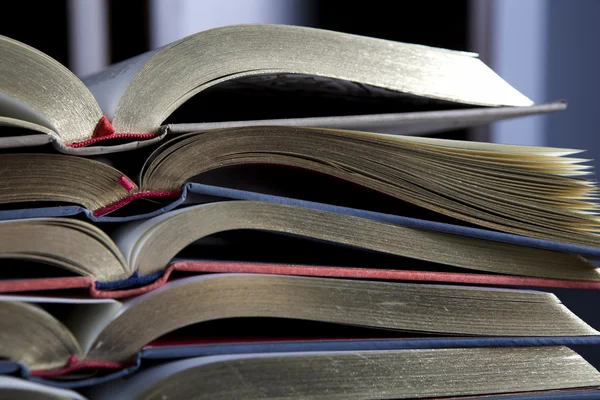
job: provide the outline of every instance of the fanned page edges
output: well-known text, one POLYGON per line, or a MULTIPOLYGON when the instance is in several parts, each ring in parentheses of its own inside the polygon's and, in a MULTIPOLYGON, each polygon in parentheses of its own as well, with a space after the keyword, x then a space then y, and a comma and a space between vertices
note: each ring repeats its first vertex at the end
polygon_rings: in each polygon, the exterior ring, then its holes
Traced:
POLYGON ((130 139, 138 141, 141 140, 145 140, 154 138, 158 136, 160 132, 144 133, 118 133, 106 116, 102 116, 95 128, 92 136, 90 139, 80 142, 65 144, 66 147, 75 148, 79 148, 92 145, 101 142, 117 139, 130 139))
POLYGON ((292 128, 254 127, 212 131, 179 136, 161 146, 147 162, 141 174, 140 185, 143 190, 164 191, 178 190, 188 179, 221 168, 255 164, 274 165, 303 170, 348 182, 449 217, 488 228, 538 238, 597 245, 597 219, 593 217, 597 207, 591 203, 596 196, 593 182, 584 179, 592 172, 584 159, 566 157, 579 151, 564 149, 523 148, 498 145, 465 145, 450 141, 368 134, 358 132, 292 128))
MULTIPOLYGON (((23 350, 4 344, 3 353, 8 358, 21 361, 34 369, 55 370, 77 362, 72 356, 92 361, 127 362, 133 360, 140 350, 167 334, 185 326, 211 320, 243 316, 286 318, 348 324, 354 320, 361 321, 357 325, 376 328, 389 327, 399 332, 402 338, 405 331, 430 332, 440 336, 451 336, 554 337, 563 336, 571 338, 590 336, 600 339, 598 333, 566 309, 554 295, 540 292, 499 290, 490 291, 480 288, 441 287, 434 285, 412 285, 325 279, 293 278, 278 276, 234 274, 189 278, 172 284, 164 290, 140 297, 124 304, 125 308, 115 307, 118 303, 112 302, 110 314, 105 314, 111 321, 99 336, 87 339, 83 337, 72 345, 68 343, 67 330, 56 330, 54 337, 67 339, 52 341, 58 344, 56 356, 44 352, 26 357, 20 356, 27 353, 27 343, 20 339, 16 341, 23 350), (531 321, 531 312, 546 310, 557 322, 548 329, 545 322, 538 320, 533 321, 530 329, 523 329, 520 324, 531 321), (193 296, 189 304, 197 304, 200 309, 179 308, 177 303, 171 303, 169 299, 174 300, 171 293, 184 293, 193 296), (511 310, 500 314, 490 311, 476 318, 473 305, 480 302, 488 304, 487 310, 511 310), (417 309, 414 314, 399 307, 404 299, 417 309), (424 321, 415 321, 416 329, 406 329, 413 319, 410 315, 423 317, 424 321), (215 307, 213 297, 224 302, 220 309, 215 307), (139 331, 139 326, 147 322, 148 330, 139 331), (450 326, 438 324, 438 318, 449 322, 450 326), (515 320, 515 326, 506 328, 508 320, 515 320), (466 329, 462 326, 468 320, 474 322, 466 329), (298 305, 302 299, 306 299, 306 306, 298 305), (434 328, 429 328, 429 319, 433 321, 434 328), (245 302, 239 302, 239 295, 243 295, 245 302), (362 301, 370 301, 374 305, 365 305, 362 301), (456 318, 464 318, 462 322, 455 323, 456 318), (430 308, 433 315, 423 313, 430 308), (314 310, 314 314, 306 314, 306 310, 314 310), (362 298, 361 293, 368 294, 367 298, 362 298), (364 315, 364 321, 358 318, 364 315)), ((43 321, 35 322, 30 316, 44 311, 35 305, 24 305, 7 298, 6 309, 15 317, 10 321, 5 319, 5 326, 11 323, 10 332, 19 335, 20 324, 13 325, 24 318, 31 322, 31 326, 52 326, 56 320, 50 313, 43 321)), ((318 338, 323 334, 313 330, 318 335, 310 337, 318 338)), ((399 334, 388 333, 394 338, 399 334)))
POLYGON ((55 201, 79 204, 92 211, 94 217, 105 215, 139 198, 178 197, 187 181, 197 176, 224 168, 259 164, 306 171, 361 187, 435 213, 490 229, 543 239, 598 247, 600 221, 596 215, 599 207, 593 202, 598 196, 596 184, 588 178, 593 172, 585 159, 568 157, 578 150, 484 144, 465 144, 452 141, 309 128, 253 127, 208 131, 179 136, 159 147, 146 161, 140 175, 139 189, 135 189, 118 170, 94 160, 66 160, 63 155, 21 154, 17 160, 13 154, 1 154, 0 170, 4 180, 15 182, 14 191, 0 190, 0 202, 5 203, 32 201, 55 201))
POLYGON ((360 279, 371 279, 391 281, 433 282, 472 285, 505 286, 594 290, 600 290, 600 281, 587 281, 473 273, 436 272, 369 268, 261 263, 252 263, 221 261, 174 261, 164 271, 141 277, 135 275, 125 280, 110 282, 99 282, 90 277, 74 277, 29 279, 0 281, 0 293, 33 292, 72 289, 80 289, 87 290, 91 298, 121 299, 136 296, 155 290, 167 283, 174 272, 205 274, 203 273, 245 273, 360 279))

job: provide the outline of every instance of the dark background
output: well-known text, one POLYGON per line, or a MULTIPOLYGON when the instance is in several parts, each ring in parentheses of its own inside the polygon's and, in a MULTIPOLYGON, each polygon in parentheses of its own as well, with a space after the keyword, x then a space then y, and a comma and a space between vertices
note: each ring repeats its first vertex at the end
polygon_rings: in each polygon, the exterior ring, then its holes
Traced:
MULTIPOLYGON (((402 2, 403 14, 412 18, 401 18, 394 10, 398 9, 391 2, 371 1, 369 8, 362 2, 308 0, 303 2, 308 18, 308 25, 321 28, 404 42, 415 43, 460 50, 470 50, 468 29, 469 25, 469 9, 467 0, 457 0, 450 2, 431 1, 402 2)), ((69 66, 68 45, 69 41, 67 0, 55 0, 51 2, 36 2, 36 12, 31 14, 31 2, 11 2, 11 15, 15 18, 6 18, 0 26, 0 34, 22 41, 46 53, 65 65, 69 66)), ((134 56, 150 49, 149 0, 108 0, 110 45, 110 62, 114 63, 134 56)))

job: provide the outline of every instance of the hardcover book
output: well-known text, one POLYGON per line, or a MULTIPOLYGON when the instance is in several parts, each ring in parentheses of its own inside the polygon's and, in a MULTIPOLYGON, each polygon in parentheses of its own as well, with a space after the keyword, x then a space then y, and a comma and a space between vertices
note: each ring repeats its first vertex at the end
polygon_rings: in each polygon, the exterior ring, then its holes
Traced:
MULTIPOLYGON (((190 36, 165 47, 115 65, 82 81, 50 57, 22 43, 6 37, 0 38, 0 124, 22 130, 8 130, 0 140, 0 147, 42 144, 52 140, 63 153, 113 139, 127 140, 135 143, 106 142, 107 146, 80 150, 80 154, 103 153, 130 149, 159 140, 167 132, 159 128, 175 110, 196 94, 220 88, 234 98, 269 91, 293 93, 295 97, 362 99, 368 102, 399 104, 387 115, 349 116, 323 113, 321 109, 318 116, 301 112, 298 119, 274 114, 279 121, 265 121, 264 125, 277 124, 324 127, 392 129, 397 133, 418 133, 468 126, 514 116, 554 111, 565 107, 560 104, 537 107, 527 98, 509 85, 478 59, 475 54, 394 42, 309 28, 273 25, 241 25, 214 29, 190 36), (433 112, 403 116, 401 104, 410 104, 409 109, 440 110, 441 114, 433 112), (23 130, 47 135, 23 135, 23 130), (501 107, 484 109, 466 107, 501 107)), ((231 127, 231 121, 226 120, 215 124, 195 125, 196 129, 231 127)), ((251 121, 232 125, 258 124, 251 121)), ((174 132, 191 128, 173 128, 174 132)))
MULTIPOLYGON (((32 270, 21 264, 18 270, 5 267, 4 274, 13 279, 2 282, 0 290, 17 291, 53 288, 46 282, 14 279, 26 275, 30 278, 52 276, 44 270, 51 271, 57 267, 64 271, 63 276, 74 274, 85 277, 112 289, 143 284, 163 283, 174 268, 191 272, 209 272, 212 264, 203 261, 211 258, 206 246, 196 245, 218 233, 246 230, 257 232, 268 232, 312 240, 348 249, 361 249, 371 251, 373 255, 384 254, 435 263, 430 272, 445 272, 440 266, 490 273, 542 279, 529 282, 548 286, 593 288, 600 279, 598 267, 580 254, 525 246, 516 238, 506 234, 504 242, 453 233, 389 223, 311 208, 256 201, 227 201, 204 204, 178 209, 147 220, 122 225, 109 236, 95 225, 74 219, 52 218, 13 220, 0 222, 0 257, 32 263, 38 266, 32 270), (508 243, 508 239, 516 239, 516 244, 508 243)), ((352 268, 341 268, 331 274, 353 274, 352 268)), ((240 264, 225 264, 213 268, 245 268, 240 264)), ((310 274, 328 274, 327 268, 316 268, 310 274)), ((426 275, 415 274, 411 279, 427 279, 426 275)), ((385 272, 374 271, 372 277, 385 276, 385 272)), ((278 270, 285 274, 286 267, 275 267, 272 271, 278 270)), ((303 274, 301 268, 297 268, 290 274, 303 274)), ((518 285, 528 281, 517 279, 512 282, 518 285)), ((269 255, 268 246, 263 246, 265 256, 269 255)), ((356 271, 357 277, 366 272, 362 269, 356 271)), ((499 276, 497 284, 508 282, 499 276)), ((55 282, 59 287, 68 281, 55 282)), ((551 249, 553 243, 544 243, 551 249)), ((230 261, 234 251, 229 250, 230 261)), ((410 278, 412 274, 405 274, 404 278, 410 278)), ((332 250, 325 248, 318 253, 332 250)), ((391 270, 388 277, 395 276, 391 270)), ((251 265, 246 272, 252 272, 251 265)), ((436 279, 443 279, 443 274, 436 279)))
MULTIPOLYGON (((186 183, 209 172, 235 166, 270 165, 310 171, 350 183, 459 221, 505 232, 542 239, 597 247, 596 183, 589 178, 593 172, 585 159, 572 157, 578 150, 479 143, 415 137, 406 137, 347 131, 275 127, 246 127, 186 134, 170 140, 156 149, 140 167, 140 177, 137 184, 118 170, 100 162, 84 158, 54 154, 0 154, 0 204, 14 204, 23 209, 23 203, 39 201, 81 204, 95 216, 108 214, 137 199, 179 198, 186 183)), ((281 190, 303 187, 300 182, 280 180, 281 190)), ((258 191, 269 192, 269 179, 263 179, 258 191)), ((316 193, 308 187, 305 194, 316 193)))
POLYGON ((115 300, 82 300, 63 298, 20 296, 2 296, 0 303, 3 317, 0 323, 3 339, 0 345, 0 355, 6 359, 21 362, 32 370, 45 371, 42 376, 55 376, 73 370, 78 363, 89 367, 114 368, 132 361, 143 347, 171 332, 189 325, 227 318, 263 317, 321 322, 434 335, 520 337, 597 337, 599 333, 562 305, 556 296, 544 292, 437 285, 377 282, 253 274, 210 274, 176 280, 154 291, 129 299, 122 303, 115 300))
POLYGON ((199 398, 329 398, 336 399, 359 398, 457 398, 454 396, 482 396, 496 398, 495 394, 520 393, 536 396, 542 391, 551 396, 559 393, 569 395, 597 393, 586 389, 598 385, 598 373, 572 351, 564 347, 548 348, 499 348, 412 350, 361 352, 290 353, 220 356, 189 359, 163 365, 145 371, 128 380, 115 381, 91 390, 89 398, 108 399, 119 393, 128 398, 145 399, 186 399, 192 396, 199 398))

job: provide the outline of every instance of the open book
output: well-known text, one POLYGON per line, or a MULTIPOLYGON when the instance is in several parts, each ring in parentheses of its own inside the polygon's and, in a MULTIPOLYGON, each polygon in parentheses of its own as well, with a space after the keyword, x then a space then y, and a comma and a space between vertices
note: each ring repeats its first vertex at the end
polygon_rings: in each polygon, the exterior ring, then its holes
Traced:
MULTIPOLYGON (((152 368, 130 379, 118 381, 91 389, 89 399, 113 399, 115 393, 129 399, 187 399, 200 393, 209 399, 224 398, 300 399, 315 398, 340 399, 356 398, 383 399, 445 398, 452 396, 469 396, 542 391, 576 397, 580 390, 559 390, 573 388, 588 388, 600 385, 600 374, 575 352, 565 347, 536 348, 496 348, 378 351, 293 353, 214 356, 177 361, 152 368)), ((530 396, 536 393, 522 393, 530 396)))
MULTIPOLYGON (((178 136, 161 145, 139 166, 140 176, 137 185, 120 171, 100 162, 84 158, 52 154, 0 154, 0 204, 16 203, 22 209, 24 202, 38 201, 72 203, 84 206, 96 216, 106 215, 139 198, 155 199, 178 198, 186 183, 202 178, 206 173, 223 171, 225 167, 261 165, 277 166, 298 169, 334 178, 369 189, 454 219, 496 230, 530 237, 595 247, 599 246, 596 182, 588 178, 592 173, 586 159, 570 157, 579 150, 479 143, 310 128, 270 127, 243 127, 194 133, 178 136)), ((311 179, 279 179, 269 187, 270 178, 245 177, 245 181, 261 184, 256 191, 286 190, 310 196, 324 190, 296 190, 309 184, 311 179)), ((135 167, 135 158, 127 158, 126 167, 135 167)), ((224 179, 226 185, 232 180, 224 179)))
POLYGON ((82 394, 66 389, 51 386, 55 381, 45 385, 9 376, 0 376, 0 397, 4 399, 31 398, 49 400, 114 399, 117 392, 122 399, 188 399, 199 394, 207 398, 252 398, 260 394, 262 398, 305 399, 309 396, 346 399, 351 395, 368 398, 411 398, 427 396, 488 395, 499 393, 494 399, 553 400, 592 399, 598 394, 597 387, 600 383, 598 372, 576 353, 565 347, 529 348, 507 348, 370 351, 356 351, 262 354, 243 355, 237 354, 195 358, 167 363, 141 372, 133 377, 90 388, 82 394), (349 386, 346 377, 351 374, 356 377, 349 386))
MULTIPOLYGON (((525 108, 515 112, 508 110, 450 110, 448 114, 431 114, 420 120, 421 127, 408 128, 400 133, 447 129, 457 126, 466 126, 512 116, 557 110, 562 106, 527 110, 533 103, 500 78, 473 54, 394 42, 308 28, 272 25, 241 25, 214 29, 187 37, 166 47, 115 65, 83 82, 50 57, 24 44, 5 37, 0 37, 0 124, 44 133, 62 145, 62 150, 90 145, 109 139, 121 138, 136 141, 158 138, 160 126, 177 108, 197 93, 232 82, 239 86, 227 89, 236 95, 243 92, 287 89, 299 94, 311 91, 331 96, 348 97, 359 95, 366 99, 398 97, 408 102, 419 103, 426 101, 448 105, 503 106, 516 106, 525 108), (439 126, 440 116, 445 121, 439 126)), ((355 123, 363 127, 377 122, 378 117, 373 116, 346 122, 342 118, 301 121, 288 120, 289 124, 347 127, 355 123)), ((381 124, 415 124, 414 116, 407 119, 392 114, 381 124)), ((27 139, 13 136, 0 141, 0 147, 28 144, 27 139)))
POLYGON ((120 303, 114 300, 97 300, 55 299, 46 297, 0 296, 0 307, 3 317, 0 321, 3 339, 0 343, 0 356, 23 363, 33 370, 73 369, 74 362, 100 367, 131 361, 145 345, 177 329, 194 324, 228 318, 259 317, 280 318, 440 335, 532 337, 578 337, 599 334, 560 303, 556 296, 543 292, 465 287, 280 276, 272 275, 214 274, 175 280, 159 289, 120 303))
MULTIPOLYGON (((120 281, 135 276, 148 277, 147 283, 163 275, 174 258, 187 248, 186 258, 192 261, 206 258, 206 247, 194 243, 217 233, 245 230, 282 234, 386 254, 400 256, 468 270, 510 275, 588 281, 600 281, 600 272, 596 266, 580 255, 546 250, 393 224, 300 207, 253 201, 230 201, 213 203, 179 209, 148 220, 124 225, 112 233, 112 238, 95 226, 79 220, 55 218, 17 220, 0 222, 0 257, 25 261, 63 268, 70 272, 102 282, 120 281)), ((270 254, 268 243, 263 243, 265 254, 270 254)), ((197 270, 202 271, 204 266, 200 263, 197 270)), ((21 265, 21 274, 28 270, 21 265)), ((12 274, 8 267, 4 273, 12 274)), ((37 271, 45 276, 43 269, 37 271)))

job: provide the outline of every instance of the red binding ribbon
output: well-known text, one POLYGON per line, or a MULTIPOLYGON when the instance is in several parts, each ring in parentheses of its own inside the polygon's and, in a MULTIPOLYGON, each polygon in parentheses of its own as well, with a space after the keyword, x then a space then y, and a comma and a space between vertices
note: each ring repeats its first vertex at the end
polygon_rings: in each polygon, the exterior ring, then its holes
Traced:
POLYGON ((91 139, 85 140, 85 141, 68 144, 65 145, 72 148, 77 148, 84 147, 102 141, 116 139, 134 139, 141 140, 150 139, 157 136, 158 132, 140 134, 136 133, 117 133, 114 127, 106 116, 102 116, 95 128, 91 139))

